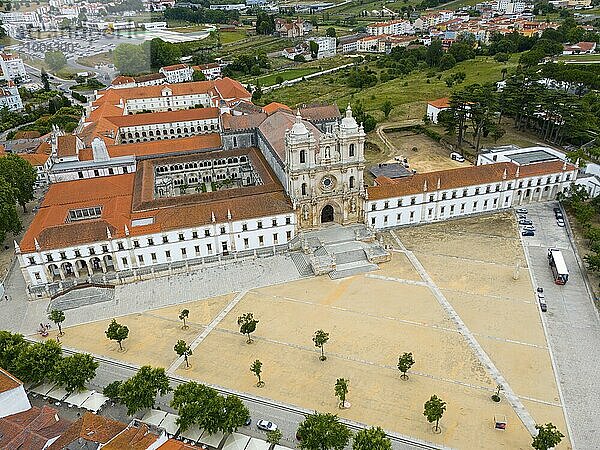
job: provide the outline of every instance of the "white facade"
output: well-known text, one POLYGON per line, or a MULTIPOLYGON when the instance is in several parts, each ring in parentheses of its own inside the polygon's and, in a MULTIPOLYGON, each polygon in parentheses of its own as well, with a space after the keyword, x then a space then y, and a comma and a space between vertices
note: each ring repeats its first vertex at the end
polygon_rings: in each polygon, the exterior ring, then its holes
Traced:
POLYGON ((413 26, 409 21, 403 20, 394 20, 392 21, 379 23, 375 23, 368 25, 366 29, 367 33, 374 36, 383 35, 396 35, 413 34, 415 30, 413 26))
MULTIPOLYGON (((287 243, 294 237, 295 223, 294 213, 288 213, 239 221, 233 220, 166 232, 112 239, 108 233, 105 241, 47 251, 39 251, 18 255, 27 284, 40 285, 71 277, 84 278, 95 273, 116 272, 194 259, 212 257, 247 250, 254 250, 287 243)), ((136 224, 132 224, 131 231, 135 233, 136 224)))
POLYGON ((204 107, 208 107, 212 106, 210 93, 198 93, 179 95, 173 95, 172 91, 169 87, 165 87, 161 92, 161 97, 139 98, 135 98, 126 100, 124 114, 140 112, 146 110, 154 111, 155 112, 173 110, 188 109, 200 104, 204 107))
POLYGON ((559 151, 549 147, 543 147, 539 146, 522 148, 512 145, 507 145, 486 149, 482 149, 478 156, 476 165, 492 164, 498 162, 515 162, 515 158, 518 158, 519 155, 530 154, 533 152, 546 154, 548 159, 555 158, 564 161, 566 160, 566 155, 559 151))
POLYGON ((193 69, 187 65, 182 64, 173 66, 163 67, 158 71, 165 76, 167 83, 181 83, 185 82, 192 81, 193 73, 193 69))
POLYGON ((220 65, 215 63, 206 64, 194 67, 194 69, 199 70, 203 73, 207 80, 212 80, 221 77, 222 73, 220 65))
POLYGON ((584 169, 580 171, 575 184, 579 186, 583 186, 586 190, 591 198, 596 197, 600 195, 600 165, 593 163, 587 163, 584 169))
POLYGON ((526 203, 554 199, 558 192, 564 192, 576 178, 576 170, 571 170, 564 172, 514 179, 505 179, 500 181, 483 184, 476 184, 450 189, 434 189, 428 190, 425 184, 423 192, 377 200, 367 200, 365 210, 365 223, 375 229, 382 229, 400 226, 428 223, 480 213, 497 211, 526 203))
POLYGON ((7 389, 0 393, 0 418, 6 417, 21 412, 31 409, 31 405, 21 382, 9 373, 1 369, 0 370, 0 377, 6 378, 6 382, 4 379, 2 384, 15 385, 15 388, 7 389))
POLYGON ((23 105, 18 88, 14 85, 10 85, 5 87, 0 88, 0 108, 5 107, 12 111, 18 111, 23 109, 23 105))
POLYGON ((310 38, 309 41, 313 41, 317 43, 319 47, 318 49, 317 58, 318 59, 335 56, 336 54, 336 38, 332 37, 316 37, 314 38, 310 38))
POLYGON ((4 53, 0 53, 0 68, 2 72, 4 80, 11 81, 20 80, 26 82, 30 80, 30 78, 27 73, 24 65, 22 59, 15 55, 4 53))
POLYGON ((448 107, 440 107, 433 105, 430 103, 428 103, 427 108, 426 114, 429 119, 432 123, 437 124, 438 122, 438 116, 441 111, 448 109, 448 107))
POLYGON ((220 120, 218 116, 212 118, 189 120, 181 120, 165 123, 159 123, 130 126, 126 126, 119 128, 120 143, 129 143, 188 137, 202 134, 220 132, 220 120))

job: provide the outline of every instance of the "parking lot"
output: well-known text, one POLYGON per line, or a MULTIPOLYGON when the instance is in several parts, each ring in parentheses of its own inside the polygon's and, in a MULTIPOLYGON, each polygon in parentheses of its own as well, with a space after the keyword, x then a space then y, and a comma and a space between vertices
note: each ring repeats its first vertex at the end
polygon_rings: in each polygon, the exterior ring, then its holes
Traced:
POLYGON ((570 229, 558 227, 552 209, 559 204, 551 202, 547 203, 528 205, 528 217, 533 221, 536 228, 535 237, 523 237, 524 246, 535 284, 544 288, 548 311, 542 315, 553 357, 567 415, 574 448, 600 448, 600 419, 597 413, 597 380, 600 363, 600 322, 597 311, 590 298, 568 235, 570 229), (562 286, 554 284, 553 276, 548 264, 547 251, 549 247, 560 248, 569 271, 569 279, 566 285, 562 286))

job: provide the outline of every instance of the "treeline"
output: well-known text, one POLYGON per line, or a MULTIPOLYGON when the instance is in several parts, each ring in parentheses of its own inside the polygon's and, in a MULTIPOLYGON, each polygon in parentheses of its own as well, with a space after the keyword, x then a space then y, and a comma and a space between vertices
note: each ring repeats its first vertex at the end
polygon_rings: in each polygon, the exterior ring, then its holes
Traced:
POLYGON ((179 7, 167 8, 163 13, 165 19, 175 21, 183 21, 191 23, 200 24, 215 23, 224 24, 239 20, 240 15, 238 11, 233 11, 213 10, 199 6, 201 7, 183 8, 179 7))
POLYGON ((1 330, 0 335, 0 366, 24 382, 29 383, 41 383, 45 381, 50 381, 64 387, 67 392, 79 391, 85 389, 85 384, 94 378, 98 364, 91 355, 77 353, 70 356, 63 356, 60 344, 52 339, 37 343, 29 343, 19 334, 15 334, 1 330))
POLYGON ((234 77, 238 75, 251 75, 256 76, 261 74, 263 69, 268 69, 272 67, 267 56, 264 52, 262 52, 255 55, 247 54, 243 54, 235 58, 232 63, 223 68, 223 75, 225 76, 234 77))

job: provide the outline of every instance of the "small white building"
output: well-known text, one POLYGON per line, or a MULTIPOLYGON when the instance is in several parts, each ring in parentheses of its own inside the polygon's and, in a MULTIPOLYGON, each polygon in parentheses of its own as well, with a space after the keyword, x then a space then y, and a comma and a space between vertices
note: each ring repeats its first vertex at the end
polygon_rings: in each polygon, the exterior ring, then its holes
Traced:
POLYGON ((600 165, 593 163, 587 163, 585 167, 580 170, 575 184, 584 187, 588 193, 591 198, 596 197, 600 195, 600 165))
POLYGON ((429 119, 432 123, 437 124, 438 122, 438 114, 442 111, 448 109, 450 106, 448 97, 444 97, 446 98, 442 98, 432 101, 428 102, 426 114, 429 119))
POLYGON ((203 73, 203 74, 207 80, 211 80, 222 77, 222 72, 220 64, 214 63, 202 64, 204 65, 193 66, 193 70, 197 70, 203 73))
POLYGON ((6 417, 11 415, 31 409, 31 405, 21 381, 8 372, 1 368, 0 369, 0 418, 6 417))
POLYGON ((159 21, 157 22, 145 22, 141 24, 142 27, 147 30, 166 29, 167 27, 167 22, 163 21, 159 21))
POLYGON ((481 149, 477 159, 477 165, 492 164, 498 162, 512 162, 520 165, 557 160, 566 161, 566 155, 559 151, 549 147, 541 146, 535 146, 522 148, 513 144, 481 149))
POLYGON ((194 70, 189 65, 185 64, 176 64, 169 66, 163 67, 159 69, 159 73, 163 74, 165 76, 167 83, 180 83, 192 81, 193 75, 194 70))
POLYGON ((13 81, 17 80, 21 82, 27 82, 31 80, 27 73, 25 67, 21 58, 14 54, 8 53, 4 53, 0 53, 0 69, 2 73, 2 77, 7 81, 13 81))
POLYGON ((7 86, 0 87, 0 108, 5 107, 12 111, 19 111, 23 109, 22 101, 18 89, 13 82, 9 82, 7 86))

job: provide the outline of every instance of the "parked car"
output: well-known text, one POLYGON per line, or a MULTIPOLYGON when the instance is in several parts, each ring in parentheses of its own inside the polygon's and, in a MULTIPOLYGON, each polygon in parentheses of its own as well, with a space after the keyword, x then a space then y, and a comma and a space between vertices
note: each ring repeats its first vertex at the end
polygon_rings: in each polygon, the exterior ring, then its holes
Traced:
POLYGON ((257 427, 258 428, 264 431, 274 431, 278 429, 277 425, 272 422, 262 419, 256 423, 257 427))
POLYGON ((526 225, 521 229, 528 231, 536 231, 535 227, 532 225, 526 225))
POLYGON ((543 287, 539 287, 539 285, 536 290, 536 292, 541 293, 545 292, 544 291, 543 287))
POLYGON ((246 421, 244 423, 245 426, 249 426, 250 425, 252 420, 251 421, 251 417, 248 417, 246 421))
POLYGON ((561 218, 557 218, 557 225, 560 227, 564 227, 565 225, 565 223, 562 217, 561 218))
POLYGON ((459 162, 464 162, 465 160, 465 158, 460 154, 456 152, 452 152, 450 155, 451 159, 456 161, 459 162))
POLYGON ((536 293, 538 300, 544 300, 545 302, 545 296, 543 292, 537 291, 536 293))
POLYGON ((542 312, 546 312, 547 310, 547 305, 545 301, 545 299, 541 298, 543 299, 538 299, 539 304, 542 312))
POLYGON ((522 232, 522 236, 533 236, 535 235, 534 231, 528 230, 523 230, 522 232))
POLYGON ((523 214, 519 214, 521 215, 518 215, 518 219, 521 220, 527 220, 527 216, 523 214))
POLYGON ((563 214, 560 212, 556 213, 555 214, 555 218, 557 219, 561 218, 562 219, 564 218, 563 214))
POLYGON ((554 207, 553 210, 555 215, 561 213, 561 209, 558 207, 554 207))
POLYGON ((528 212, 529 211, 525 208, 518 208, 517 210, 516 208, 516 213, 519 214, 527 214, 528 212))
POLYGON ((520 219, 519 222, 520 225, 533 225, 533 222, 531 220, 525 219, 520 219))

